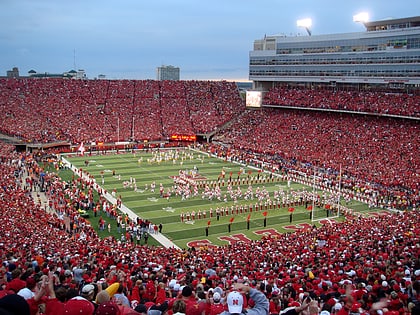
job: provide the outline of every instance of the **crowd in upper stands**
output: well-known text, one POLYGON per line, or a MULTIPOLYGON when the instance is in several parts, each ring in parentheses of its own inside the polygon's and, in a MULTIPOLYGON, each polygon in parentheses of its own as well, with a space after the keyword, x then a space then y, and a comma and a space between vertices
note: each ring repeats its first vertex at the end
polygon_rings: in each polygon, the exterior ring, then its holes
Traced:
POLYGON ((165 140, 174 134, 189 135, 212 132, 218 127, 231 120, 245 108, 235 83, 223 81, 162 81, 140 80, 74 80, 52 79, 0 79, 0 108, 2 112, 0 132, 19 137, 24 140, 34 142, 42 142, 69 141, 73 143, 98 141, 103 142, 135 140, 165 140))
MULTIPOLYGON (((0 206, 1 214, 0 247, 1 267, 0 314, 7 314, 173 314, 178 310, 185 310, 183 314, 218 314, 227 307, 227 295, 235 284, 244 284, 264 293, 270 307, 262 314, 322 314, 354 314, 391 315, 418 314, 420 305, 420 217, 417 210, 382 214, 368 217, 348 214, 345 222, 304 229, 298 232, 264 237, 260 240, 247 242, 237 241, 221 247, 212 246, 186 249, 141 246, 128 242, 122 242, 111 237, 100 239, 93 228, 82 218, 78 217, 73 204, 79 202, 82 190, 89 194, 90 180, 75 179, 70 183, 62 183, 52 174, 45 174, 31 153, 15 153, 12 146, 4 144, 0 148, 0 206), (25 179, 29 177, 49 191, 51 205, 61 213, 45 213, 38 202, 31 197, 31 187, 25 179), (71 220, 73 228, 69 229, 65 219, 71 220), (85 188, 74 189, 73 184, 85 188)), ((252 308, 255 301, 244 295, 244 307, 252 308)), ((106 215, 102 206, 99 213, 106 215)))
MULTIPOLYGON (((213 132, 236 117, 244 111, 244 103, 239 94, 235 83, 222 81, 163 81, 141 80, 74 80, 52 79, 21 79, 0 79, 0 107, 3 113, 0 131, 33 142, 69 141, 75 143, 97 141, 105 142, 134 139, 139 140, 165 140, 173 134, 201 134, 213 132)), ((373 91, 351 91, 319 89, 291 88, 278 86, 270 89, 264 96, 263 104, 302 107, 316 109, 329 109, 413 117, 420 117, 420 96, 403 93, 396 93, 373 91)))
POLYGON ((420 95, 411 95, 406 93, 387 91, 351 91, 327 89, 317 89, 291 88, 283 86, 277 86, 270 89, 264 96, 263 103, 269 105, 277 105, 298 107, 341 110, 370 113, 414 117, 420 117, 420 95))

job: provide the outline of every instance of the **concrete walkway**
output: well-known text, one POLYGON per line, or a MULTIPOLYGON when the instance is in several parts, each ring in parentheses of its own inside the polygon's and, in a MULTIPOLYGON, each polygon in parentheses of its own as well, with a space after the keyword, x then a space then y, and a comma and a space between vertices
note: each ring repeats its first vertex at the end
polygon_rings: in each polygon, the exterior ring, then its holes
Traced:
MULTIPOLYGON (((54 212, 49 206, 49 202, 45 192, 37 191, 34 184, 34 187, 35 190, 30 192, 32 198, 35 204, 39 205, 41 209, 42 209, 48 213, 54 213, 54 212)), ((21 188, 25 190, 26 184, 26 179, 27 179, 29 175, 27 170, 25 166, 24 170, 25 170, 22 177, 22 184, 21 188)))
MULTIPOLYGON (((181 249, 169 239, 161 233, 149 233, 149 236, 153 237, 159 243, 166 248, 172 248, 181 249)), ((136 221, 140 217, 129 208, 122 204, 120 210, 125 214, 127 214, 130 219, 136 221)), ((78 169, 68 161, 65 157, 61 156, 62 161, 64 165, 74 172, 77 176, 79 173, 78 169)), ((106 200, 115 206, 117 199, 108 192, 103 195, 106 200)), ((105 190, 99 184, 95 183, 94 188, 97 192, 100 189, 105 190)), ((86 180, 89 180, 88 176, 84 172, 82 177, 86 180)))

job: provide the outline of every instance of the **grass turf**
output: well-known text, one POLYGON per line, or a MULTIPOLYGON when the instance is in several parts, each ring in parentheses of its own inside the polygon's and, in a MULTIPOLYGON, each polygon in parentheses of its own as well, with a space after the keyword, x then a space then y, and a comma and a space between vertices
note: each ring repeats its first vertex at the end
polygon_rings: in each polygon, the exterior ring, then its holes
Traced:
MULTIPOLYGON (((225 172, 225 184, 222 188, 222 196, 226 194, 227 180, 232 172, 232 178, 236 179, 241 171, 240 179, 248 176, 256 178, 258 171, 254 168, 233 163, 209 156, 205 153, 184 149, 169 149, 158 151, 138 151, 134 154, 129 152, 114 154, 71 157, 67 157, 73 165, 90 173, 100 185, 104 179, 103 188, 110 192, 114 190, 117 197, 121 195, 123 204, 142 218, 150 220, 155 224, 163 224, 162 233, 180 247, 185 248, 193 242, 197 244, 203 241, 216 245, 224 245, 228 242, 222 238, 243 233, 249 239, 261 239, 261 233, 256 232, 266 229, 273 229, 281 233, 293 230, 289 225, 310 224, 320 225, 319 221, 310 221, 309 212, 304 206, 296 206, 291 220, 287 207, 255 211, 256 200, 237 199, 236 203, 229 198, 227 202, 216 200, 202 199, 200 188, 198 196, 183 199, 173 194, 170 198, 161 198, 159 192, 159 185, 163 185, 165 192, 174 185, 174 177, 179 175, 180 170, 190 174, 194 169, 198 169, 199 177, 209 182, 217 180, 224 168, 225 172), (218 207, 236 206, 253 204, 254 209, 252 213, 247 212, 232 215, 222 216, 217 221, 214 210, 218 207), (206 210, 208 216, 204 218, 181 222, 180 214, 199 210, 206 210), (124 182, 130 182, 130 178, 135 178, 137 186, 137 191, 129 187, 124 188, 124 182), (155 192, 151 191, 150 186, 154 181, 156 185, 155 192), (209 216, 209 208, 213 208, 213 218, 209 216), (265 223, 263 214, 264 210, 268 212, 265 223), (247 218, 250 213, 249 230, 247 224, 247 218), (208 226, 208 236, 205 235, 208 226)), ((288 183, 275 177, 275 180, 252 184, 254 193, 257 187, 265 187, 272 198, 274 190, 281 190, 285 191, 305 189, 311 193, 313 187, 306 187, 298 183, 292 183, 288 188, 288 183)), ((368 209, 367 205, 352 200, 350 207, 362 212, 373 211, 379 211, 380 209, 368 209)), ((325 209, 316 208, 314 212, 314 218, 325 218, 327 214, 325 209)), ((249 185, 241 185, 242 194, 246 191, 249 185)), ((100 231, 99 236, 108 236, 108 231, 100 231)), ((96 218, 89 218, 93 225, 97 224, 96 218)), ((149 244, 155 245, 152 238, 149 238, 149 244)), ((113 226, 113 235, 118 237, 113 226)), ((232 186, 235 191, 238 186, 232 186)))

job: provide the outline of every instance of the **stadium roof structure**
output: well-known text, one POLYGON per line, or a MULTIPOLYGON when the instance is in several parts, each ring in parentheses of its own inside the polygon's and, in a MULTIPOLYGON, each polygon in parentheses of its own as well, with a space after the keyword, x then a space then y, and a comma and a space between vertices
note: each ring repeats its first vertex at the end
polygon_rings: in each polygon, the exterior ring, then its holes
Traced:
POLYGON ((413 17, 394 19, 386 19, 377 21, 365 22, 364 24, 368 32, 369 31, 387 30, 394 29, 400 29, 407 28, 420 27, 420 16, 415 16, 417 17, 413 17))

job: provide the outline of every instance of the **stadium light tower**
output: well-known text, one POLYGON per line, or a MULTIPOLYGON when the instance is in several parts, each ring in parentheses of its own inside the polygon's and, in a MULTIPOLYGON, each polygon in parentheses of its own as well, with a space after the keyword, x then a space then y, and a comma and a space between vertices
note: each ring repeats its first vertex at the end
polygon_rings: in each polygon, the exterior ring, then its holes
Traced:
POLYGON ((359 23, 363 23, 363 24, 369 21, 369 14, 366 12, 362 12, 353 16, 353 22, 359 23))
POLYGON ((308 18, 303 19, 297 20, 297 26, 305 28, 309 36, 311 36, 312 32, 311 31, 312 23, 312 19, 308 18))

